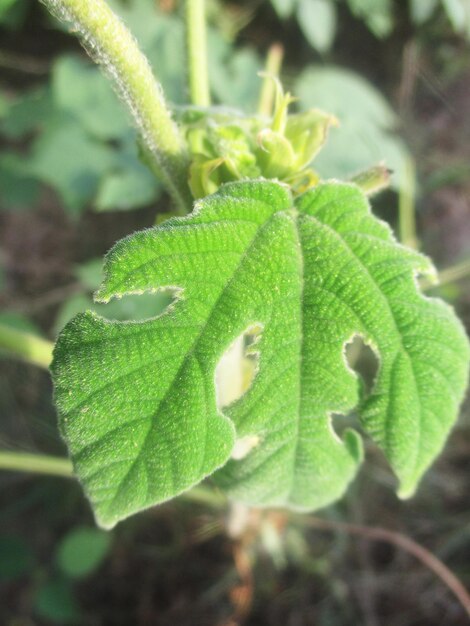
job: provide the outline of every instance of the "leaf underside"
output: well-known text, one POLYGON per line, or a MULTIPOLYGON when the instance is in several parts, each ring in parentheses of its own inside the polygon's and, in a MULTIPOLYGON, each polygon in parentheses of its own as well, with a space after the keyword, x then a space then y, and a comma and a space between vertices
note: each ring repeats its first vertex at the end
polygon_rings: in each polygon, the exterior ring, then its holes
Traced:
POLYGON ((116 244, 106 259, 104 283, 97 294, 98 301, 165 288, 175 289, 176 301, 162 315, 142 322, 111 322, 87 311, 70 322, 59 337, 52 367, 60 424, 78 476, 91 501, 99 524, 108 528, 133 513, 178 495, 210 475, 232 498, 259 506, 283 506, 310 511, 340 498, 362 461, 362 439, 350 429, 340 438, 332 428, 331 415, 358 409, 363 429, 381 447, 400 481, 400 496, 411 495, 423 473, 441 449, 455 419, 466 386, 469 352, 465 333, 450 307, 438 300, 423 297, 416 286, 416 274, 433 272, 428 259, 395 243, 389 227, 372 216, 366 198, 355 185, 330 182, 320 184, 293 202, 287 187, 264 180, 229 184, 199 203, 189 217, 170 219, 161 226, 131 235, 116 244), (260 327, 258 371, 248 392, 222 412, 216 406, 215 369, 222 355, 237 337, 253 324, 260 327), (345 361, 344 346, 356 334, 374 349, 381 364, 370 394, 362 394, 360 381, 345 361), (235 441, 249 436, 257 443, 242 460, 230 459, 235 441))

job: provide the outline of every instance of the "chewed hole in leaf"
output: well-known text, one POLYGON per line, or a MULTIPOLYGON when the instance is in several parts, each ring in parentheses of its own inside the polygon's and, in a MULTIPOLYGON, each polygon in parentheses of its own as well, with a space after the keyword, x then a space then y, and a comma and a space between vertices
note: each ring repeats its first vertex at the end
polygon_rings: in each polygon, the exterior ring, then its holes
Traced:
POLYGON ((261 442, 261 438, 257 435, 247 435, 236 440, 231 456, 232 460, 240 460, 244 458, 261 442))
POLYGON ((126 295, 118 299, 116 298, 105 304, 96 304, 94 307, 97 313, 109 320, 128 321, 141 321, 156 317, 165 312, 171 304, 177 300, 177 293, 175 289, 166 289, 154 293, 148 292, 140 294, 134 294, 126 295))
POLYGON ((217 366, 215 376, 217 391, 217 404, 219 409, 225 407, 239 399, 250 387, 256 375, 258 366, 259 354, 256 349, 256 345, 260 338, 262 330, 261 324, 252 324, 232 343, 223 355, 217 366))
MULTIPOLYGON (((358 375, 361 382, 364 394, 368 395, 373 389, 378 372, 380 363, 378 355, 360 334, 355 334, 349 341, 344 344, 344 356, 348 367, 358 375)), ((357 411, 354 410, 346 414, 333 413, 331 416, 331 426, 337 436, 342 440, 345 430, 352 429, 358 431, 362 430, 357 411)))
POLYGON ((361 431, 361 427, 358 415, 356 411, 351 412, 347 414, 332 413, 331 417, 331 427, 337 437, 341 440, 344 438, 345 431, 352 429, 356 431, 361 431))
POLYGON ((374 386, 380 363, 378 355, 369 344, 365 342, 364 338, 361 335, 357 334, 352 337, 350 341, 345 344, 344 351, 346 360, 349 367, 358 374, 363 384, 365 393, 369 394, 374 386))

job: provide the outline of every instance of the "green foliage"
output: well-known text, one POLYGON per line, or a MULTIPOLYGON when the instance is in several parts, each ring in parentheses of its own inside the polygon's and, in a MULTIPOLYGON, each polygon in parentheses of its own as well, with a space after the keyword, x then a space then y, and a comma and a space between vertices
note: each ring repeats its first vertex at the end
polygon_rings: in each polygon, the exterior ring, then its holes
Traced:
POLYGON ((57 558, 58 566, 64 574, 72 578, 81 578, 85 577, 97 569, 101 564, 109 551, 111 543, 111 536, 95 528, 79 527, 75 527, 63 540, 58 549, 57 558))
POLYGON ((24 540, 16 536, 0 535, 0 581, 10 581, 15 580, 29 573, 33 566, 35 560, 31 549, 24 540))
POLYGON ((413 22, 418 25, 422 24, 428 20, 432 15, 436 9, 439 3, 439 0, 410 0, 410 15, 413 22))
POLYGON ((101 140, 113 140, 125 137, 129 134, 128 128, 130 121, 125 111, 114 94, 108 81, 104 80, 98 68, 85 62, 77 57, 65 56, 59 58, 55 63, 52 76, 52 92, 54 105, 62 112, 69 115, 76 125, 96 139, 101 140))
POLYGON ((9 105, 0 126, 2 134, 12 141, 20 141, 29 135, 35 136, 27 156, 9 150, 0 155, 0 196, 7 207, 12 209, 32 207, 37 199, 40 183, 45 183, 56 190, 71 215, 78 215, 87 205, 94 204, 97 210, 118 210, 135 208, 155 201, 161 193, 161 185, 140 161, 135 142, 135 133, 129 129, 129 121, 115 95, 98 69, 77 57, 64 56, 55 61, 50 88, 36 89, 9 105))
POLYGON ((199 202, 190 216, 171 219, 156 228, 141 232, 120 241, 106 258, 105 279, 96 296, 101 303, 127 295, 173 288, 177 301, 161 315, 141 322, 110 322, 90 312, 78 316, 68 324, 58 339, 52 368, 61 425, 78 476, 92 502, 99 525, 108 528, 124 517, 181 493, 210 474, 233 498, 254 504, 315 509, 339 498, 356 472, 363 454, 358 433, 348 429, 340 439, 332 423, 332 413, 347 413, 357 406, 363 428, 383 450, 400 481, 400 495, 410 496, 423 473, 441 449, 458 410, 466 382, 469 354, 465 334, 448 305, 419 295, 414 276, 433 272, 428 259, 395 243, 388 227, 371 216, 366 198, 354 184, 321 183, 293 201, 288 189, 276 182, 256 181, 224 185, 216 194, 199 202), (259 354, 258 370, 250 388, 242 398, 221 412, 214 381, 216 365, 231 343, 248 329, 256 329, 262 334, 251 350, 259 354), (381 366, 370 394, 345 362, 344 348, 358 334, 376 351, 381 366))
POLYGON ((390 34, 393 29, 394 24, 393 19, 393 4, 392 0, 348 0, 348 5, 353 15, 363 20, 370 31, 377 37, 382 38, 390 34))
POLYGON ((42 585, 38 590, 35 599, 35 612, 42 618, 59 625, 70 624, 77 624, 81 622, 80 610, 74 595, 72 587, 69 581, 61 578, 53 578, 42 585))
POLYGON ((336 32, 336 5, 328 0, 298 0, 297 13, 297 18, 300 26, 308 42, 317 50, 321 53, 326 52, 331 48, 336 32))
POLYGON ((360 76, 348 70, 336 67, 307 66, 299 76, 295 85, 295 92, 299 97, 300 107, 305 110, 315 106, 332 113, 340 122, 339 129, 332 130, 329 140, 314 163, 321 176, 347 178, 382 161, 393 170, 392 185, 397 189, 403 184, 408 153, 404 143, 395 131, 398 125, 397 118, 387 101, 373 86, 360 76))
MULTIPOLYGON (((285 19, 295 14, 299 25, 306 39, 314 49, 321 53, 328 52, 335 37, 337 28, 337 10, 338 0, 270 0, 280 18, 285 19)), ((468 38, 470 37, 470 6, 467 0, 410 0, 408 4, 411 21, 417 26, 421 26, 433 16, 439 5, 449 21, 454 31, 468 38)), ((379 38, 384 38, 390 35, 396 26, 395 7, 398 3, 391 0, 345 0, 352 15, 363 21, 372 34, 379 38)))
POLYGON ((14 29, 21 25, 25 18, 28 8, 28 0, 0 0, 0 25, 6 26, 8 28, 14 29))

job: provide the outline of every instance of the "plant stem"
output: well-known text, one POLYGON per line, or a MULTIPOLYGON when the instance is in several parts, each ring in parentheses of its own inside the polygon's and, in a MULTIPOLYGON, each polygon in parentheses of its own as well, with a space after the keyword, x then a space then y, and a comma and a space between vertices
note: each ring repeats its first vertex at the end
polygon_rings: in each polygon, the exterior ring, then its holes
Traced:
POLYGON ((0 469, 6 470, 27 472, 51 475, 60 476, 71 478, 73 475, 72 465, 69 459, 33 453, 18 452, 0 451, 0 469))
POLYGON ((470 616, 470 595, 462 583, 448 567, 426 548, 410 538, 398 532, 379 527, 363 526, 315 517, 306 517, 300 522, 316 529, 344 532, 348 534, 362 537, 368 540, 386 542, 411 554, 422 563, 440 579, 455 596, 468 616, 470 616))
POLYGON ((215 509, 225 508, 227 501, 224 495, 220 492, 212 488, 202 485, 198 485, 181 494, 178 498, 186 501, 208 506, 215 509))
POLYGON ((278 78, 280 73, 284 54, 284 49, 282 45, 278 43, 274 43, 270 47, 267 54, 265 69, 263 73, 263 80, 258 107, 258 113, 263 116, 268 117, 272 117, 274 104, 276 88, 274 78, 278 78))
POLYGON ((74 31, 78 32, 87 51, 103 68, 112 81, 115 88, 130 110, 136 124, 169 192, 180 207, 190 210, 192 201, 187 181, 189 162, 185 144, 166 104, 161 87, 156 81, 147 59, 142 53, 133 37, 120 19, 111 10, 103 0, 41 0, 59 19, 70 22, 74 31))
POLYGON ((438 288, 444 285, 453 283, 465 278, 470 277, 470 258, 462 262, 443 270, 438 273, 438 278, 437 282, 432 282, 425 278, 420 281, 420 285, 423 290, 438 288))
POLYGON ((401 243, 417 250, 417 244, 415 214, 415 199, 416 173, 415 162, 410 156, 406 161, 405 166, 405 181, 400 190, 399 195, 399 231, 401 243))
POLYGON ((31 363, 47 369, 52 359, 53 343, 29 333, 15 329, 4 324, 0 324, 0 348, 12 355, 31 363))
MULTIPOLYGON (((58 457, 34 453, 5 451, 0 450, 0 470, 18 471, 28 473, 41 474, 74 478, 72 462, 64 457, 58 457)), ((222 493, 209 487, 202 485, 198 485, 179 496, 183 500, 208 506, 215 509, 223 508, 226 504, 226 499, 222 493)))
POLYGON ((186 0, 186 14, 185 18, 186 24, 189 84, 190 98, 193 105, 205 107, 210 106, 210 93, 208 73, 207 38, 206 27, 205 4, 205 0, 186 0))
POLYGON ((470 276, 470 259, 466 260, 439 272, 439 286, 455 282, 459 280, 470 276))

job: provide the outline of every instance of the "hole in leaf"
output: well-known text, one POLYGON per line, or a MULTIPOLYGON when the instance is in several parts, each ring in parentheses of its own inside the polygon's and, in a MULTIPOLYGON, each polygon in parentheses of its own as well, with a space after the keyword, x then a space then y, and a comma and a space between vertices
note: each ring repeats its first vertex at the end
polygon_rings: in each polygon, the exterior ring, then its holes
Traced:
POLYGON ((119 299, 115 298, 106 304, 95 304, 94 308, 97 313, 109 320, 126 321, 143 321, 161 315, 177 298, 177 291, 173 289, 166 289, 154 293, 148 292, 137 294, 126 295, 119 299))
POLYGON ((336 434, 341 441, 344 437, 344 431, 352 429, 357 432, 361 432, 361 426, 358 415, 356 411, 351 412, 347 414, 332 413, 331 417, 331 426, 335 434, 336 434))
MULTIPOLYGON (((368 395, 374 386, 379 367, 380 362, 377 354, 374 350, 364 339, 361 335, 357 334, 344 344, 344 354, 347 364, 359 377, 363 387, 363 394, 368 395)), ((333 413, 331 416, 331 426, 336 435, 343 440, 345 431, 352 429, 357 432, 361 432, 361 426, 357 410, 353 410, 347 414, 333 413)))
POLYGON ((232 451, 231 458, 235 460, 240 460, 246 457, 251 451, 254 448, 259 444, 261 440, 258 435, 247 435, 236 440, 234 447, 232 451))
POLYGON ((227 406, 240 398, 250 387, 255 377, 257 371, 259 356, 256 346, 262 331, 262 326, 259 324, 253 324, 248 327, 229 347, 223 355, 216 368, 216 372, 215 377, 217 389, 217 402, 219 409, 227 406))
POLYGON ((362 336, 356 334, 350 341, 346 343, 344 348, 346 360, 350 368, 359 375, 363 383, 365 393, 369 394, 373 388, 380 364, 379 359, 377 354, 370 345, 366 343, 362 336))

